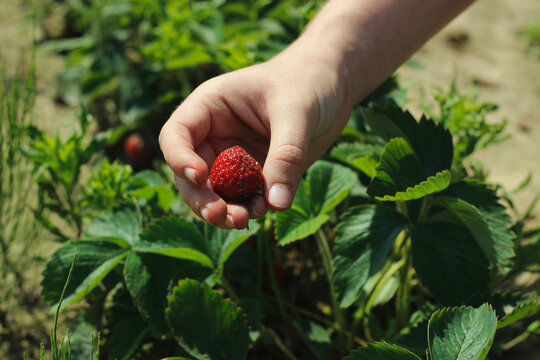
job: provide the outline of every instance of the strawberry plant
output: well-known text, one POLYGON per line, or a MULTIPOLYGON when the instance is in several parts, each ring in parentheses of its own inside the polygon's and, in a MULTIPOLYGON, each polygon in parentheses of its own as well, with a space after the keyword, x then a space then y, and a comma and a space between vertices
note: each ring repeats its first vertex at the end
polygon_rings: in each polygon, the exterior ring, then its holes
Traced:
POLYGON ((119 135, 133 130, 142 128, 156 136, 162 124, 155 119, 165 119, 183 99, 205 80, 220 74, 268 59, 284 48, 298 36, 323 1, 313 0, 299 4, 292 0, 269 1, 252 0, 248 1, 222 0, 198 1, 176 0, 163 1, 133 0, 112 1, 104 0, 79 1, 66 0, 62 1, 46 1, 39 5, 42 23, 47 34, 47 25, 55 21, 54 14, 65 14, 59 18, 65 23, 65 33, 52 36, 39 46, 41 50, 57 52, 66 56, 66 67, 58 76, 56 100, 71 105, 78 105, 82 102, 98 122, 100 129, 114 127, 119 135))
POLYGON ((43 225, 60 239, 64 240, 70 237, 72 233, 78 233, 82 230, 83 210, 80 205, 81 181, 81 170, 94 159, 96 154, 100 151, 106 139, 106 133, 90 138, 89 133, 90 119, 85 110, 81 109, 79 116, 80 131, 75 131, 66 139, 62 139, 58 133, 54 138, 48 135, 36 127, 28 127, 30 140, 24 154, 34 165, 35 179, 39 188, 38 193, 39 207, 33 211, 36 217, 43 225), (53 222, 48 214, 56 214, 62 221, 64 226, 60 227, 53 222))
MULTIPOLYGON (((263 219, 251 220, 247 230, 223 230, 198 221, 173 193, 170 179, 150 170, 131 174, 131 167, 105 161, 88 182, 84 200, 93 210, 86 213, 81 237, 68 240, 54 252, 43 272, 43 299, 54 305, 61 293, 64 279, 75 253, 79 257, 60 309, 85 302, 84 322, 101 332, 103 355, 111 359, 147 358, 244 359, 288 358, 347 359, 412 359, 485 358, 488 352, 501 353, 539 335, 538 292, 507 291, 507 284, 523 270, 537 268, 538 229, 530 228, 523 218, 513 222, 509 214, 510 205, 499 188, 469 175, 463 161, 456 161, 456 141, 463 141, 459 134, 452 134, 446 122, 423 117, 418 121, 384 94, 359 108, 337 144, 307 171, 289 211, 268 213, 263 219)), ((471 115, 468 121, 484 122, 483 116, 471 115)), ((446 104, 448 113, 457 111, 446 104)))

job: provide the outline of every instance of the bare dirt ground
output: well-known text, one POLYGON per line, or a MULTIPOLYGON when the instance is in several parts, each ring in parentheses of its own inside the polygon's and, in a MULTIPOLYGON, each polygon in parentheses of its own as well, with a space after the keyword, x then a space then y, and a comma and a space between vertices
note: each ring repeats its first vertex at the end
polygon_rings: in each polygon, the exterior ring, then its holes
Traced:
MULTIPOLYGON (((490 174, 490 180, 512 190, 530 173, 534 174, 531 186, 516 197, 516 206, 523 212, 540 188, 540 117, 538 109, 540 104, 540 61, 528 55, 525 50, 525 44, 516 36, 519 29, 536 19, 540 19, 540 0, 479 0, 431 40, 413 56, 413 60, 422 64, 423 68, 402 67, 398 72, 401 82, 412 81, 416 84, 410 91, 412 112, 418 111, 415 101, 419 96, 421 86, 428 91, 435 87, 447 88, 455 77, 460 90, 465 93, 475 83, 480 86, 480 100, 499 104, 499 110, 490 117, 492 121, 508 120, 507 133, 512 137, 503 143, 479 152, 475 157, 484 163, 490 174)), ((43 128, 55 132, 73 122, 73 109, 55 104, 53 100, 56 73, 63 67, 63 60, 58 56, 37 52, 38 93, 35 114, 36 123, 43 128)), ((8 64, 16 64, 20 58, 21 53, 27 52, 31 43, 33 28, 28 16, 31 12, 30 2, 22 0, 0 0, 0 53, 7 58, 8 64)), ((540 224, 540 204, 534 212, 533 223, 540 224)), ((531 277, 525 277, 520 285, 530 285, 531 277)), ((46 326, 53 325, 49 316, 46 326)), ((15 354, 14 359, 23 357, 15 354)), ((37 279, 40 270, 35 271, 37 279)))

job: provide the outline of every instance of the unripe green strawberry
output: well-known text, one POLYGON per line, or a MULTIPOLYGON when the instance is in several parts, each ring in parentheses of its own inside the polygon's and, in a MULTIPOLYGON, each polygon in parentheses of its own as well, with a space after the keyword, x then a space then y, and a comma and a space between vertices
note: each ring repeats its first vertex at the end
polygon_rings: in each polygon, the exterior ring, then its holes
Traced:
POLYGON ((235 146, 225 150, 219 154, 214 163, 210 172, 210 180, 214 191, 220 196, 226 199, 234 200, 255 193, 261 185, 262 181, 262 169, 258 162, 243 149, 239 146, 235 146))

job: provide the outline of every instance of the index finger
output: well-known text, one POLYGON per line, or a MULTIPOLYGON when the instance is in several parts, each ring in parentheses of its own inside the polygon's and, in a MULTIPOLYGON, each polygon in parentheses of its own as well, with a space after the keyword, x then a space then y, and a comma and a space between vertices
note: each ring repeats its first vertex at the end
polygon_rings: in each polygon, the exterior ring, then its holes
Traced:
POLYGON ((201 101, 197 101, 197 97, 189 96, 173 113, 169 119, 162 128, 159 137, 159 141, 162 152, 166 161, 176 175, 193 183, 198 184, 204 184, 208 175, 208 166, 204 160, 196 153, 195 149, 207 136, 210 128, 211 116, 205 103, 201 101))

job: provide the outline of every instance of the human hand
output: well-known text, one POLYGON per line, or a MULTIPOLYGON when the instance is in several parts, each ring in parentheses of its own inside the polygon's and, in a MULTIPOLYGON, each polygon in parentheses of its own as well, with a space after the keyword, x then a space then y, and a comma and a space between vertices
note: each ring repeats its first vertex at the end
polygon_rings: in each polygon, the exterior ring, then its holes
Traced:
POLYGON ((264 63, 216 77, 202 84, 178 107, 163 127, 160 136, 160 145, 166 160, 174 172, 176 184, 184 200, 196 214, 211 224, 224 228, 246 228, 249 218, 255 218, 265 215, 268 206, 277 210, 286 210, 291 206, 297 187, 306 168, 321 156, 337 137, 347 120, 351 109, 339 91, 338 78, 324 66, 303 61, 302 57, 292 50, 264 63), (227 203, 213 191, 208 179, 209 171, 218 154, 225 149, 236 145, 241 146, 263 166, 263 195, 252 196, 246 206, 227 203))

